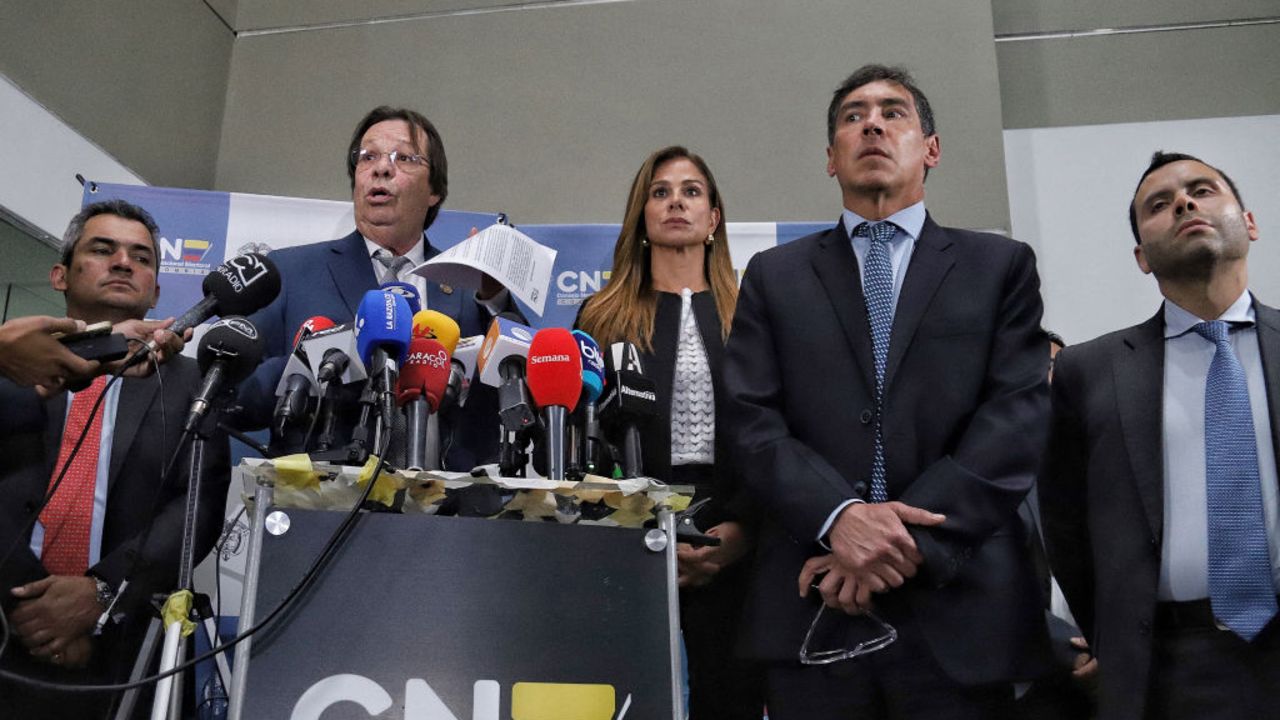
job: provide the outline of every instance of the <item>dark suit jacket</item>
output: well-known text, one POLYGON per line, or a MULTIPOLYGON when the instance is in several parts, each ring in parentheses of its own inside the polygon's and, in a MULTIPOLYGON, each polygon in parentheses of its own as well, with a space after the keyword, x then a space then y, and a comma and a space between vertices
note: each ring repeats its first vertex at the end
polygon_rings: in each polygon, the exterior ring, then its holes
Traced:
MULTIPOLYGON (((115 610, 128 612, 125 624, 110 629, 95 643, 92 676, 127 676, 150 615, 146 608, 153 593, 176 590, 186 506, 188 450, 177 463, 175 475, 162 489, 158 485, 163 468, 177 444, 190 403, 200 384, 200 372, 193 360, 178 355, 161 367, 158 378, 122 379, 115 424, 100 561, 88 571, 118 588, 138 554, 140 559, 115 610), (153 523, 146 546, 140 548, 140 537, 149 523, 153 523)), ((6 552, 16 541, 19 545, 0 569, 0 586, 6 612, 15 607, 8 589, 49 575, 29 548, 30 532, 21 531, 45 494, 62 441, 66 410, 65 393, 44 402, 31 389, 21 388, 0 380, 0 413, 41 417, 38 427, 0 437, 0 546, 6 552)), ((229 478, 229 446, 225 435, 217 434, 206 444, 194 560, 197 564, 211 550, 221 531, 229 478)), ((6 655, 22 670, 50 668, 32 665, 18 639, 11 639, 6 655)), ((84 683, 86 674, 69 672, 64 677, 84 683)))
MULTIPOLYGON (((909 264, 897 307, 886 369, 883 429, 889 498, 947 515, 946 523, 936 528, 908 527, 925 559, 920 576, 875 600, 887 619, 912 617, 944 672, 967 686, 1037 676, 1049 669, 1044 622, 1016 508, 1033 483, 1047 428, 1046 345, 1038 331, 1042 308, 1033 253, 1027 245, 994 235, 943 228, 927 218, 909 264)), ((749 619, 752 651, 761 658, 794 661, 817 605, 797 596, 796 581, 805 559, 823 551, 815 540, 828 516, 843 500, 868 496, 873 457, 875 389, 870 331, 856 259, 844 224, 756 255, 746 270, 724 364, 731 430, 740 466, 764 513, 749 619)))
MULTIPOLYGON (((706 489, 713 501, 697 513, 697 526, 704 531, 721 522, 732 520, 753 524, 755 520, 752 504, 735 476, 732 451, 724 421, 726 395, 722 372, 724 349, 719 314, 712 293, 705 291, 691 295, 693 312, 706 353, 715 396, 716 412, 715 462, 712 485, 706 489)), ((640 426, 643 470, 646 475, 666 481, 671 481, 671 409, 676 357, 679 344, 682 298, 679 294, 658 292, 651 351, 639 353, 645 376, 653 381, 658 400, 656 418, 640 426)))
MULTIPOLYGON (((1164 328, 1162 311, 1144 323, 1065 349, 1057 358, 1054 377, 1052 435, 1040 484, 1045 534, 1051 563, 1073 613, 1099 659, 1101 718, 1142 718, 1153 651, 1151 637, 1158 585, 1163 528, 1163 426, 1164 328)), ((1280 312, 1255 301, 1257 337, 1263 362, 1273 443, 1280 446, 1280 312)))
MULTIPOLYGON (((282 285, 280 294, 271 304, 249 317, 266 340, 266 361, 241 385, 239 403, 246 409, 242 424, 253 429, 269 425, 275 401, 275 390, 292 348, 292 339, 304 320, 321 314, 337 323, 352 322, 365 291, 379 288, 363 238, 355 231, 338 240, 279 249, 269 255, 281 272, 282 285)), ((446 410, 441 417, 442 445, 450 448, 444 459, 447 469, 466 471, 496 455, 497 445, 496 391, 477 382, 473 386, 465 408, 446 410)), ((458 288, 446 294, 437 283, 428 282, 426 306, 457 320, 463 337, 485 333, 492 316, 476 301, 472 290, 458 288)), ((345 403, 347 411, 339 424, 342 442, 348 440, 358 411, 353 400, 345 403)), ((424 257, 431 259, 440 252, 427 244, 424 257)))

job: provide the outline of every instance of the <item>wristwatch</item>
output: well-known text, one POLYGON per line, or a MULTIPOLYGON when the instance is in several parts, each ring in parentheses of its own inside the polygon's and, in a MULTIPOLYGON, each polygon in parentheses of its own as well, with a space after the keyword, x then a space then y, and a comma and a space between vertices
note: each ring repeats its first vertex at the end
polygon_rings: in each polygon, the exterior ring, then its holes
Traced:
POLYGON ((116 594, 116 590, 107 582, 101 578, 92 575, 96 585, 96 598, 97 602, 104 611, 110 608, 116 594))

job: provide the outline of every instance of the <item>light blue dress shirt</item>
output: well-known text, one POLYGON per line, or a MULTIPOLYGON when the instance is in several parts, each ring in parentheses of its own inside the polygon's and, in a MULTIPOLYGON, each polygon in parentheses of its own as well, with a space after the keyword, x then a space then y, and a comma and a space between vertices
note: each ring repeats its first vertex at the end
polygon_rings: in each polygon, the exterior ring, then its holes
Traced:
MULTIPOLYGON (((1165 349, 1163 397, 1163 547, 1157 596, 1160 601, 1184 601, 1208 598, 1208 543, 1205 444, 1205 391, 1209 368, 1216 346, 1191 329, 1203 320, 1168 300, 1164 301, 1165 349)), ((1271 435, 1270 416, 1251 294, 1246 290, 1219 318, 1231 324, 1230 341, 1246 375, 1257 450, 1264 515, 1274 582, 1280 589, 1280 541, 1276 457, 1271 435)))
MULTIPOLYGON (((912 254, 926 218, 926 210, 922 201, 896 212, 879 222, 892 222, 898 227, 890 243, 890 258, 894 280, 893 284, 892 307, 896 316, 896 308, 912 254)), ((870 244, 870 238, 865 236, 854 236, 853 232, 860 225, 869 221, 850 210, 844 209, 842 216, 845 230, 849 235, 860 270, 865 266, 865 260, 870 244)), ((818 535, 820 541, 826 536, 839 513, 850 504, 863 501, 854 497, 842 502, 831 512, 818 535)), ((865 272, 859 272, 865 296, 865 272)))
MULTIPOLYGON (((117 381, 109 386, 99 411, 103 416, 97 468, 92 516, 88 564, 91 568, 101 560, 102 535, 104 527, 108 489, 108 480, 119 394, 123 381, 117 381)), ((41 558, 43 549, 44 527, 38 520, 34 526, 31 538, 31 549, 37 558, 41 558)), ((66 410, 68 414, 75 394, 69 392, 66 410)), ((55 472, 61 468, 55 467, 55 472)), ((64 429, 66 420, 64 416, 64 429)))

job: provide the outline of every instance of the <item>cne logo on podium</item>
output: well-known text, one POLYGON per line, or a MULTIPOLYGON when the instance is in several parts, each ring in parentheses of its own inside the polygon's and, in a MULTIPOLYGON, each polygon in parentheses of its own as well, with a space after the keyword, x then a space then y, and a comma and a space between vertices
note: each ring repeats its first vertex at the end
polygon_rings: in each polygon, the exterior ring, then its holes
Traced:
MULTIPOLYGON (((623 720, 632 702, 628 694, 621 707, 617 709, 615 688, 610 684, 515 682, 511 695, 511 720, 623 720)), ((344 702, 356 703, 373 718, 392 708, 395 699, 380 685, 369 677, 353 674, 339 674, 322 679, 307 689, 294 706, 289 720, 320 720, 324 712, 333 705, 344 702)), ((449 709, 425 680, 411 677, 405 684, 403 720, 464 720, 449 709)), ((501 686, 496 680, 477 680, 473 686, 472 720, 499 720, 501 686)))

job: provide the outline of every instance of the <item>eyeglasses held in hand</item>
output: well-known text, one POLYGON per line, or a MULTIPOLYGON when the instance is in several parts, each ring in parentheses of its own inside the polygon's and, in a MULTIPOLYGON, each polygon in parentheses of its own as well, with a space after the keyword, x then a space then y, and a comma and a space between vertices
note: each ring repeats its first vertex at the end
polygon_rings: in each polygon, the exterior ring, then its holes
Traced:
MULTIPOLYGON (((824 665, 855 658, 881 650, 895 642, 898 636, 896 629, 871 611, 866 611, 859 615, 848 615, 838 611, 827 612, 829 608, 822 602, 809 627, 799 652, 799 661, 804 665, 824 665), (833 625, 842 620, 844 627, 842 647, 836 649, 820 650, 810 647, 816 644, 815 637, 825 615, 829 620, 827 625, 833 625), (856 639, 861 634, 863 639, 856 639)), ((811 587, 817 591, 818 587, 816 581, 811 587)))

